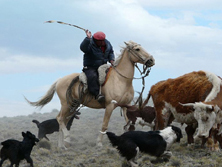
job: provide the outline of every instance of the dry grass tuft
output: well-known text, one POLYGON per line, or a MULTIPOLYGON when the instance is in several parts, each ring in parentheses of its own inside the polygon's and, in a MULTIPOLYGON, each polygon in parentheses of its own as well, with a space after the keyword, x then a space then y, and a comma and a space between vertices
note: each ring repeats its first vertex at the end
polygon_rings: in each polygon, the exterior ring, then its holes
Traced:
POLYGON ((46 149, 42 148, 39 148, 38 153, 43 156, 48 156, 50 153, 50 151, 46 149))
POLYGON ((175 157, 171 157, 170 161, 170 165, 174 167, 180 167, 181 165, 181 160, 175 157))
POLYGON ((43 139, 44 140, 39 141, 37 145, 38 148, 43 148, 49 150, 51 150, 51 146, 50 142, 43 139))

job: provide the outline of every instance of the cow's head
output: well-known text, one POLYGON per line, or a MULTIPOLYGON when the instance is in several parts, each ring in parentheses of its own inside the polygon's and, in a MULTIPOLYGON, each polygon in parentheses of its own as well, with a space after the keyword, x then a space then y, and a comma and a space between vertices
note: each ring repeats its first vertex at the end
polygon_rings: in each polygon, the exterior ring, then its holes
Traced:
POLYGON ((199 137, 203 137, 207 138, 209 136, 209 132, 211 128, 212 128, 216 121, 216 116, 215 107, 212 105, 207 104, 200 102, 197 102, 193 103, 189 103, 183 104, 179 103, 184 106, 190 107, 191 108, 189 109, 194 111, 194 118, 197 120, 198 124, 198 129, 197 136, 199 137))

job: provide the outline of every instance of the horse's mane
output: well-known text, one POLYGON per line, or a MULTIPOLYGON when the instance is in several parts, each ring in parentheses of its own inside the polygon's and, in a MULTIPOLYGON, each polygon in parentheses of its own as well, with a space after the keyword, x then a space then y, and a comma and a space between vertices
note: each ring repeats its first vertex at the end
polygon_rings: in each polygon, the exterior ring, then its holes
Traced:
POLYGON ((120 48, 120 53, 116 59, 114 63, 114 66, 117 66, 119 63, 122 57, 124 52, 127 48, 131 48, 138 45, 138 44, 130 40, 131 41, 128 41, 126 46, 120 46, 121 50, 120 48))

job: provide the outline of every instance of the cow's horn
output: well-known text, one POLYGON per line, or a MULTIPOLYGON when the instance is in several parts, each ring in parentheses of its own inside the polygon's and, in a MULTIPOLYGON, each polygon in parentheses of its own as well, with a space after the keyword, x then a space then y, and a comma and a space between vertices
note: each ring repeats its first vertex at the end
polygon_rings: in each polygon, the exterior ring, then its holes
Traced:
POLYGON ((195 104, 193 103, 188 103, 184 104, 179 102, 180 105, 185 106, 190 106, 194 107, 195 104))

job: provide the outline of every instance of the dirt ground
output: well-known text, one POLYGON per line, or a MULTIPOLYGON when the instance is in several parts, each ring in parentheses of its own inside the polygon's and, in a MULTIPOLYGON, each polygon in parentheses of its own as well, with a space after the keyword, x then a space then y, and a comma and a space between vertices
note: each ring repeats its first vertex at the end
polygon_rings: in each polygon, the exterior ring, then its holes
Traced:
MULTIPOLYGON (((121 158, 117 150, 110 145, 108 138, 104 135, 103 147, 98 147, 95 143, 101 129, 102 122, 104 113, 103 109, 99 110, 87 109, 81 109, 80 119, 74 121, 70 131, 71 137, 71 147, 67 150, 58 148, 58 132, 47 136, 51 141, 42 140, 34 147, 31 156, 34 162, 34 167, 126 167, 127 165, 125 160, 121 158)), ((164 166, 198 167, 198 166, 205 167, 211 167, 221 166, 222 162, 222 156, 221 152, 211 152, 206 148, 204 149, 200 148, 200 144, 198 143, 188 147, 187 144, 187 138, 184 132, 184 125, 182 128, 180 124, 174 123, 183 129, 183 134, 184 136, 180 143, 177 143, 172 146, 171 150, 173 154, 169 162, 165 163, 153 164, 149 161, 155 158, 145 154, 140 154, 137 161, 141 167, 160 167, 164 166)), ((55 118, 58 113, 58 110, 53 110, 52 112, 43 114, 39 113, 34 113, 27 116, 5 117, 0 118, 0 142, 10 138, 22 140, 21 131, 30 131, 37 136, 38 130, 36 124, 32 123, 33 118, 39 120, 40 122, 48 119, 55 118)), ((113 113, 110 121, 108 130, 119 135, 123 133, 123 127, 125 124, 124 118, 121 117, 119 107, 113 113)), ((149 131, 149 127, 138 127, 137 130, 149 131)), ((30 166, 23 160, 20 164, 21 167, 26 167, 30 166)), ((9 167, 9 161, 5 161, 2 167, 9 167)))

